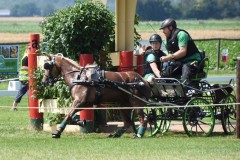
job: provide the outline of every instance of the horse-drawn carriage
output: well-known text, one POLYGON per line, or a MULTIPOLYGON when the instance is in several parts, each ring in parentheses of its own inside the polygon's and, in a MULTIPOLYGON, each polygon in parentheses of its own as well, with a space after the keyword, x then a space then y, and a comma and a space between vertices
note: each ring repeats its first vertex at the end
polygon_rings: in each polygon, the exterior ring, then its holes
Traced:
MULTIPOLYGON (((149 107, 143 110, 148 120, 148 125, 149 135, 151 136, 168 131, 171 121, 182 121, 183 126, 184 130, 188 136, 209 136, 213 131, 216 120, 220 120, 224 131, 227 135, 235 131, 236 116, 235 105, 236 101, 235 96, 230 93, 233 91, 231 84, 216 85, 211 85, 206 81, 199 81, 199 89, 194 88, 190 88, 187 94, 182 84, 176 79, 156 79, 155 86, 158 90, 160 96, 153 97, 149 103, 147 104, 149 107)), ((137 124, 136 117, 134 111, 132 113, 132 119, 136 122, 133 126, 135 132, 137 132, 137 124)))
MULTIPOLYGON (((232 94, 233 90, 233 79, 227 84, 214 84, 212 85, 203 79, 207 77, 209 62, 207 57, 205 57, 205 53, 201 51, 202 59, 198 68, 197 72, 192 75, 193 80, 190 86, 186 86, 177 79, 173 78, 156 78, 153 88, 153 95, 150 100, 152 101, 147 104, 149 107, 144 110, 146 116, 148 120, 148 124, 149 136, 153 136, 158 133, 162 133, 167 132, 169 128, 172 121, 182 121, 183 126, 184 130, 188 136, 209 136, 213 131, 216 121, 219 120, 220 121, 225 134, 230 134, 235 131, 236 121, 236 97, 232 94), (151 106, 155 106, 152 109, 151 106)), ((135 132, 137 132, 137 122, 133 126, 135 132)), ((136 119, 134 111, 132 113, 132 120, 136 119)))
POLYGON ((178 120, 182 121, 185 132, 190 136, 208 136, 212 133, 216 119, 221 120, 224 132, 228 134, 235 130, 235 121, 236 115, 235 98, 232 94, 233 88, 231 84, 218 84, 212 85, 202 79, 208 74, 204 71, 204 67, 209 60, 204 57, 197 72, 193 78, 193 85, 189 86, 185 86, 176 79, 172 78, 156 78, 153 86, 150 86, 140 75, 133 71, 127 72, 119 72, 101 71, 91 66, 83 68, 78 65, 71 60, 62 56, 49 56, 50 61, 46 63, 45 68, 49 73, 45 76, 44 81, 48 79, 54 83, 61 75, 69 87, 71 95, 73 99, 73 104, 71 109, 57 130, 52 134, 53 138, 60 138, 61 134, 71 117, 83 107, 90 106, 112 101, 120 104, 121 107, 131 106, 140 108, 131 109, 127 108, 120 109, 124 120, 124 127, 119 131, 112 135, 112 137, 119 137, 123 133, 132 125, 135 132, 137 132, 139 123, 142 125, 147 125, 147 129, 152 137, 158 133, 166 132, 169 128, 171 121, 178 120))

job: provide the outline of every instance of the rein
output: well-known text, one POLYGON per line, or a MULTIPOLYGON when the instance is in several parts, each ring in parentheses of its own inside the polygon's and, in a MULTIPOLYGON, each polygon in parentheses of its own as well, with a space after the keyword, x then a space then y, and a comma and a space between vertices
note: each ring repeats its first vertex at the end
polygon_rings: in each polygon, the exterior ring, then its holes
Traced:
POLYGON ((75 70, 67 72, 64 74, 62 74, 63 77, 68 74, 75 73, 76 72, 80 72, 82 70, 75 70))

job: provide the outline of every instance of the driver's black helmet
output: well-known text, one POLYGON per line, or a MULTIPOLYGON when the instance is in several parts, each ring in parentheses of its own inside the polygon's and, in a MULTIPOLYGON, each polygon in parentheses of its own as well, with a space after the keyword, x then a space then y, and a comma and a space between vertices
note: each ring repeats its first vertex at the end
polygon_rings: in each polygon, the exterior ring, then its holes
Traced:
POLYGON ((172 26, 173 28, 177 28, 177 25, 175 20, 171 18, 167 18, 169 19, 165 19, 162 23, 160 29, 164 29, 163 28, 172 26))
POLYGON ((156 34, 154 34, 150 37, 149 41, 150 43, 153 42, 160 42, 161 45, 162 42, 162 37, 161 39, 160 35, 156 34))

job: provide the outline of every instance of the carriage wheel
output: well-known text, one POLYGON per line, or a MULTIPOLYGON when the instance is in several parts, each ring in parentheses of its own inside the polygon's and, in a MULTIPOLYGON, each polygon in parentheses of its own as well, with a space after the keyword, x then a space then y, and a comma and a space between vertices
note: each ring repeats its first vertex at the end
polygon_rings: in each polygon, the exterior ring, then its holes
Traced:
POLYGON ((205 99, 201 98, 193 98, 195 99, 191 99, 187 104, 188 107, 184 110, 183 119, 183 126, 185 131, 188 136, 209 136, 212 132, 214 127, 215 121, 213 109, 205 99), (194 107, 189 106, 191 105, 194 105, 194 107))
MULTIPOLYGON (((148 120, 147 125, 147 130, 148 136, 155 136, 159 131, 162 125, 162 121, 159 117, 160 114, 161 116, 162 110, 160 109, 147 108, 143 110, 144 112, 144 116, 147 117, 148 120)), ((135 110, 132 110, 131 118, 133 123, 132 125, 133 129, 133 131, 137 134, 138 129, 139 125, 139 121, 138 117, 135 112, 135 110)))
POLYGON ((161 119, 162 120, 161 123, 162 123, 159 129, 160 133, 164 134, 164 133, 168 132, 171 122, 171 121, 168 115, 169 109, 164 108, 160 108, 159 111, 160 111, 158 116, 160 120, 161 119))
POLYGON ((233 134, 236 130, 236 100, 235 96, 234 96, 232 94, 228 95, 224 100, 223 103, 227 104, 223 106, 222 109, 221 114, 222 112, 222 126, 225 134, 233 134))

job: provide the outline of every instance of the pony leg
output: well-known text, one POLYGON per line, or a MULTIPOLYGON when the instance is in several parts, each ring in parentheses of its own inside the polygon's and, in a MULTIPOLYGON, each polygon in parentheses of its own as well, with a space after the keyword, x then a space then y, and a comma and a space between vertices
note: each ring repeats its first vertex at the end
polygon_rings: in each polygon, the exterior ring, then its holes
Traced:
MULTIPOLYGON (((61 123, 59 127, 56 131, 52 133, 52 138, 60 138, 61 136, 61 134, 64 130, 67 124, 72 118, 77 111, 78 111, 80 110, 76 110, 77 106, 79 105, 78 101, 74 101, 72 106, 75 106, 71 108, 70 112, 66 115, 64 119, 61 123)), ((82 122, 82 123, 78 121, 77 123, 80 125, 80 124, 84 125, 87 123, 85 122, 86 123, 82 122)))
POLYGON ((147 120, 144 115, 144 113, 142 109, 137 109, 136 112, 137 110, 138 119, 139 117, 140 126, 139 126, 137 134, 133 136, 135 137, 132 138, 142 138, 143 137, 146 130, 147 124, 147 120))
POLYGON ((120 110, 122 116, 124 121, 124 127, 117 129, 115 133, 113 134, 111 134, 107 137, 112 138, 118 138, 122 136, 131 125, 131 110, 120 110))
POLYGON ((118 138, 122 136, 122 134, 124 134, 126 132, 127 128, 123 127, 118 129, 117 130, 114 134, 111 134, 107 137, 112 138, 118 138))
MULTIPOLYGON (((138 117, 140 124, 137 131, 137 134, 132 137, 134 138, 139 138, 143 137, 147 127, 147 118, 144 113, 143 109, 136 109, 136 114, 138 117)), ((144 106, 145 104, 141 101, 133 99, 132 98, 130 102, 134 108, 135 105, 135 107, 138 106, 144 106)), ((145 99, 144 96, 143 99, 145 99)))

